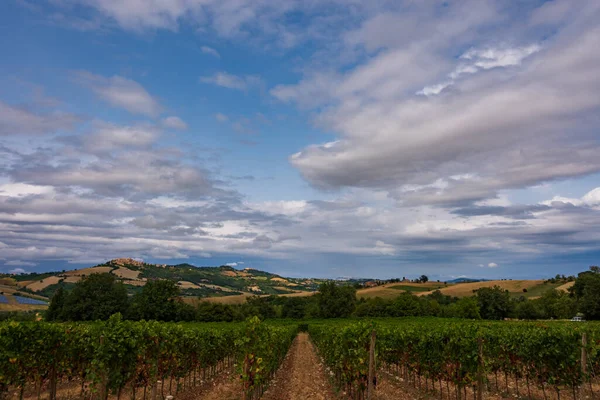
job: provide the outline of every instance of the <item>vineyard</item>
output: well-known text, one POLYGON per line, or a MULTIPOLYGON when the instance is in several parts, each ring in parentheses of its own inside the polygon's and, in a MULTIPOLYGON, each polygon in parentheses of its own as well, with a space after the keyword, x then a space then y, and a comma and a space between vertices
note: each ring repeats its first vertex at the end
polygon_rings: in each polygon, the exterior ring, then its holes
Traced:
MULTIPOLYGON (((404 320, 400 322, 367 322, 314 324, 310 326, 310 333, 322 357, 333 373, 337 386, 356 399, 365 398, 369 384, 370 349, 374 352, 373 362, 378 373, 413 385, 418 391, 430 393, 437 398, 458 399, 483 398, 485 393, 509 393, 518 398, 600 398, 597 376, 600 371, 600 325, 591 323, 578 324, 558 322, 540 323, 518 322, 475 322, 432 319, 428 320, 404 320)), ((372 374, 372 385, 376 386, 376 374, 372 374)))
MULTIPOLYGON (((70 398, 95 399, 162 399, 193 388, 226 371, 234 371, 241 399, 260 399, 283 360, 299 330, 308 331, 320 357, 329 370, 327 376, 342 398, 378 398, 378 385, 385 380, 409 388, 420 397, 445 399, 494 398, 571 399, 600 398, 600 325, 593 323, 538 322, 482 322, 436 319, 406 319, 366 321, 339 320, 299 322, 260 322, 256 317, 243 323, 186 324, 124 321, 117 315, 104 322, 86 323, 0 322, 0 398, 61 398, 59 387, 76 387, 70 398)), ((314 365, 303 365, 299 368, 314 368, 314 365)))
POLYGON ((36 394, 52 400, 57 399, 57 385, 75 380, 81 385, 76 398, 107 399, 110 393, 118 398, 138 398, 141 390, 145 399, 165 398, 167 394, 177 393, 236 365, 243 382, 244 395, 248 399, 257 398, 285 355, 298 329, 293 326, 280 327, 263 325, 256 318, 244 324, 192 324, 188 325, 154 322, 138 322, 122 321, 118 314, 106 322, 53 324, 8 322, 0 324, 0 399, 7 397, 7 390, 17 388, 21 399, 26 390, 34 390, 36 394))

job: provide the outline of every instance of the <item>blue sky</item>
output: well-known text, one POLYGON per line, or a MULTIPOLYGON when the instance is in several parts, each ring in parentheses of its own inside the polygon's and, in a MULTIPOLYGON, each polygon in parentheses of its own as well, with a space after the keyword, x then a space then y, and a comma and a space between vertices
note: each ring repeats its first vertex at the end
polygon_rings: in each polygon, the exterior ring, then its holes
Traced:
POLYGON ((179 0, 7 0, 0 5, 0 241, 0 273, 78 268, 118 257, 132 257, 163 263, 187 262, 202 266, 235 263, 291 276, 356 277, 398 277, 425 274, 441 280, 460 276, 530 278, 575 273, 600 262, 600 138, 599 125, 600 5, 595 1, 480 1, 441 2, 326 0, 321 1, 179 0))

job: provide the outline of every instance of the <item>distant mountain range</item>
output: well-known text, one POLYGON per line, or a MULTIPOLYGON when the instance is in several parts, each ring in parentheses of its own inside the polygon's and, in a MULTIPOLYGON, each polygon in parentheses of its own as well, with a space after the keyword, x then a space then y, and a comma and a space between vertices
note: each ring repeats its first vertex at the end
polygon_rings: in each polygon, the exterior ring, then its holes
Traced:
POLYGON ((458 278, 451 280, 446 281, 449 283, 465 283, 480 282, 491 281, 488 279, 478 279, 463 277, 459 278, 458 278))

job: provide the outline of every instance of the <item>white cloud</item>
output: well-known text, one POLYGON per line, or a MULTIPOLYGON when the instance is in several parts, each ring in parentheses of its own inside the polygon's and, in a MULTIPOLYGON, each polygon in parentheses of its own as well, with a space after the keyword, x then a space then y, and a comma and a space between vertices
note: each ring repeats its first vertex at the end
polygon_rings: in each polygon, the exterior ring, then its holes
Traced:
POLYGON ((200 77, 199 80, 201 83, 212 84, 230 89, 245 91, 253 87, 261 85, 262 81, 260 77, 252 75, 238 76, 230 74, 226 72, 218 72, 211 76, 200 77))
MULTIPOLYGON (((472 49, 463 54, 460 58, 472 62, 472 66, 483 69, 489 69, 498 67, 519 66, 525 58, 541 50, 541 46, 537 44, 532 44, 532 45, 510 48, 496 48, 492 47, 481 49, 472 49)), ((470 65, 462 68, 469 69, 470 65)))
POLYGON ((216 115, 215 113, 215 118, 220 122, 224 122, 228 121, 229 118, 225 115, 221 113, 217 113, 216 115))
POLYGON ((488 70, 493 68, 504 67, 519 66, 525 58, 541 50, 541 46, 537 44, 519 47, 511 47, 502 48, 490 47, 482 49, 471 49, 460 56, 460 60, 468 60, 460 64, 448 75, 449 80, 436 84, 426 86, 415 93, 419 95, 431 96, 440 94, 443 90, 455 84, 455 81, 465 74, 473 74, 483 70, 488 70))
POLYGON ((86 150, 92 153, 105 152, 127 148, 148 148, 157 140, 159 133, 156 129, 150 126, 122 126, 99 122, 95 122, 93 133, 84 136, 82 140, 86 150))
MULTIPOLYGON (((564 21, 568 26, 545 40, 543 50, 537 44, 508 47, 477 42, 479 19, 471 20, 450 6, 446 23, 458 28, 450 34, 407 37, 397 34, 404 28, 390 22, 386 27, 388 35, 402 41, 389 43, 381 39, 377 53, 363 62, 332 74, 336 79, 320 79, 309 73, 295 85, 278 86, 270 92, 281 100, 296 101, 302 106, 313 106, 316 126, 338 135, 334 146, 312 145, 291 156, 290 161, 315 187, 331 189, 354 187, 388 190, 389 194, 407 204, 448 204, 493 198, 502 190, 528 187, 547 181, 583 176, 600 170, 597 156, 600 146, 592 141, 600 103, 600 77, 595 68, 600 62, 600 54, 595 49, 600 27, 590 15, 600 16, 600 11, 587 2, 572 20, 564 21), (473 68, 461 67, 459 76, 443 96, 414 96, 415 92, 425 87, 446 71, 455 69, 454 60, 445 54, 454 50, 453 41, 465 44, 476 42, 460 61, 473 68), (453 180, 449 177, 475 172, 479 179, 453 180)), ((529 36, 513 40, 522 43, 540 43, 542 39, 529 36)), ((422 18, 426 27, 432 17, 428 13, 434 11, 424 7, 422 18)), ((503 15, 494 14, 488 21, 502 21, 503 15)), ((432 94, 443 89, 430 88, 432 94)))
POLYGON ((176 116, 168 116, 170 117, 163 118, 162 121, 162 125, 166 128, 171 129, 184 130, 188 129, 188 125, 180 118, 176 116))
POLYGON ((586 194, 582 197, 583 202, 589 205, 600 205, 600 187, 599 187, 592 190, 586 194))
POLYGON ((206 46, 201 46, 201 50, 203 53, 211 55, 217 58, 220 58, 220 53, 219 55, 218 51, 213 48, 206 46))
POLYGON ((116 107, 122 108, 134 114, 140 114, 155 117, 162 111, 162 107, 156 99, 148 93, 144 87, 137 82, 117 75, 108 78, 90 73, 85 71, 80 71, 76 73, 76 78, 79 82, 88 87, 103 100, 116 107))
POLYGON ((240 266, 244 264, 244 262, 230 262, 225 264, 226 266, 235 267, 240 266))
POLYGON ((19 266, 32 267, 37 265, 37 263, 28 261, 16 260, 11 260, 4 263, 7 266, 19 266))
POLYGON ((21 106, 14 106, 0 101, 0 136, 5 135, 14 135, 41 134, 64 130, 71 130, 80 119, 72 114, 57 111, 49 113, 36 112, 27 107, 21 106))
POLYGON ((489 262, 487 266, 490 268, 494 268, 498 267, 498 264, 493 262, 489 262))

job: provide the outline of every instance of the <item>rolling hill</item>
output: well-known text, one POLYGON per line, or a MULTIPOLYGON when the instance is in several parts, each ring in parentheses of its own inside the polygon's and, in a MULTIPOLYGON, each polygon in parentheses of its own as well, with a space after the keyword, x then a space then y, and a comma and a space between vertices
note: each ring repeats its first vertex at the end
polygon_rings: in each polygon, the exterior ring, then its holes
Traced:
MULTIPOLYGON (((130 294, 136 293, 151 279, 167 279, 177 282, 183 297, 194 298, 200 297, 218 300, 222 297, 224 302, 233 303, 242 302, 251 295, 311 295, 324 280, 310 279, 285 278, 275 274, 250 268, 236 269, 230 266, 208 267, 199 267, 189 264, 170 265, 145 263, 129 258, 119 258, 93 267, 75 270, 0 276, 0 291, 10 296, 14 293, 19 293, 23 296, 45 300, 49 299, 59 287, 69 289, 86 276, 96 273, 109 273, 115 275, 126 287, 130 294)), ((6 309, 8 303, 1 302, 0 309, 6 309)))
MULTIPOLYGON (((46 304, 26 304, 38 300, 47 301, 59 287, 69 289, 86 276, 96 273, 109 273, 115 275, 125 286, 130 294, 138 293, 149 280, 164 279, 176 281, 186 302, 195 302, 199 298, 217 303, 234 304, 243 303, 249 296, 258 295, 306 296, 314 294, 325 279, 311 279, 289 278, 251 268, 237 269, 230 266, 208 267, 198 267, 187 263, 174 265, 144 263, 130 258, 119 258, 88 268, 74 270, 16 275, 0 275, 0 311, 13 311, 46 308, 46 304)), ((359 289, 356 294, 360 298, 394 298, 405 292, 409 292, 419 296, 428 295, 437 290, 446 295, 458 297, 472 296, 475 289, 486 287, 499 286, 509 291, 512 295, 533 298, 539 297, 549 289, 567 290, 574 282, 566 283, 562 282, 552 283, 541 280, 486 280, 476 281, 462 278, 454 282, 437 282, 417 283, 406 281, 380 284, 380 281, 356 280, 344 280, 344 284, 375 284, 376 286, 359 289)))

